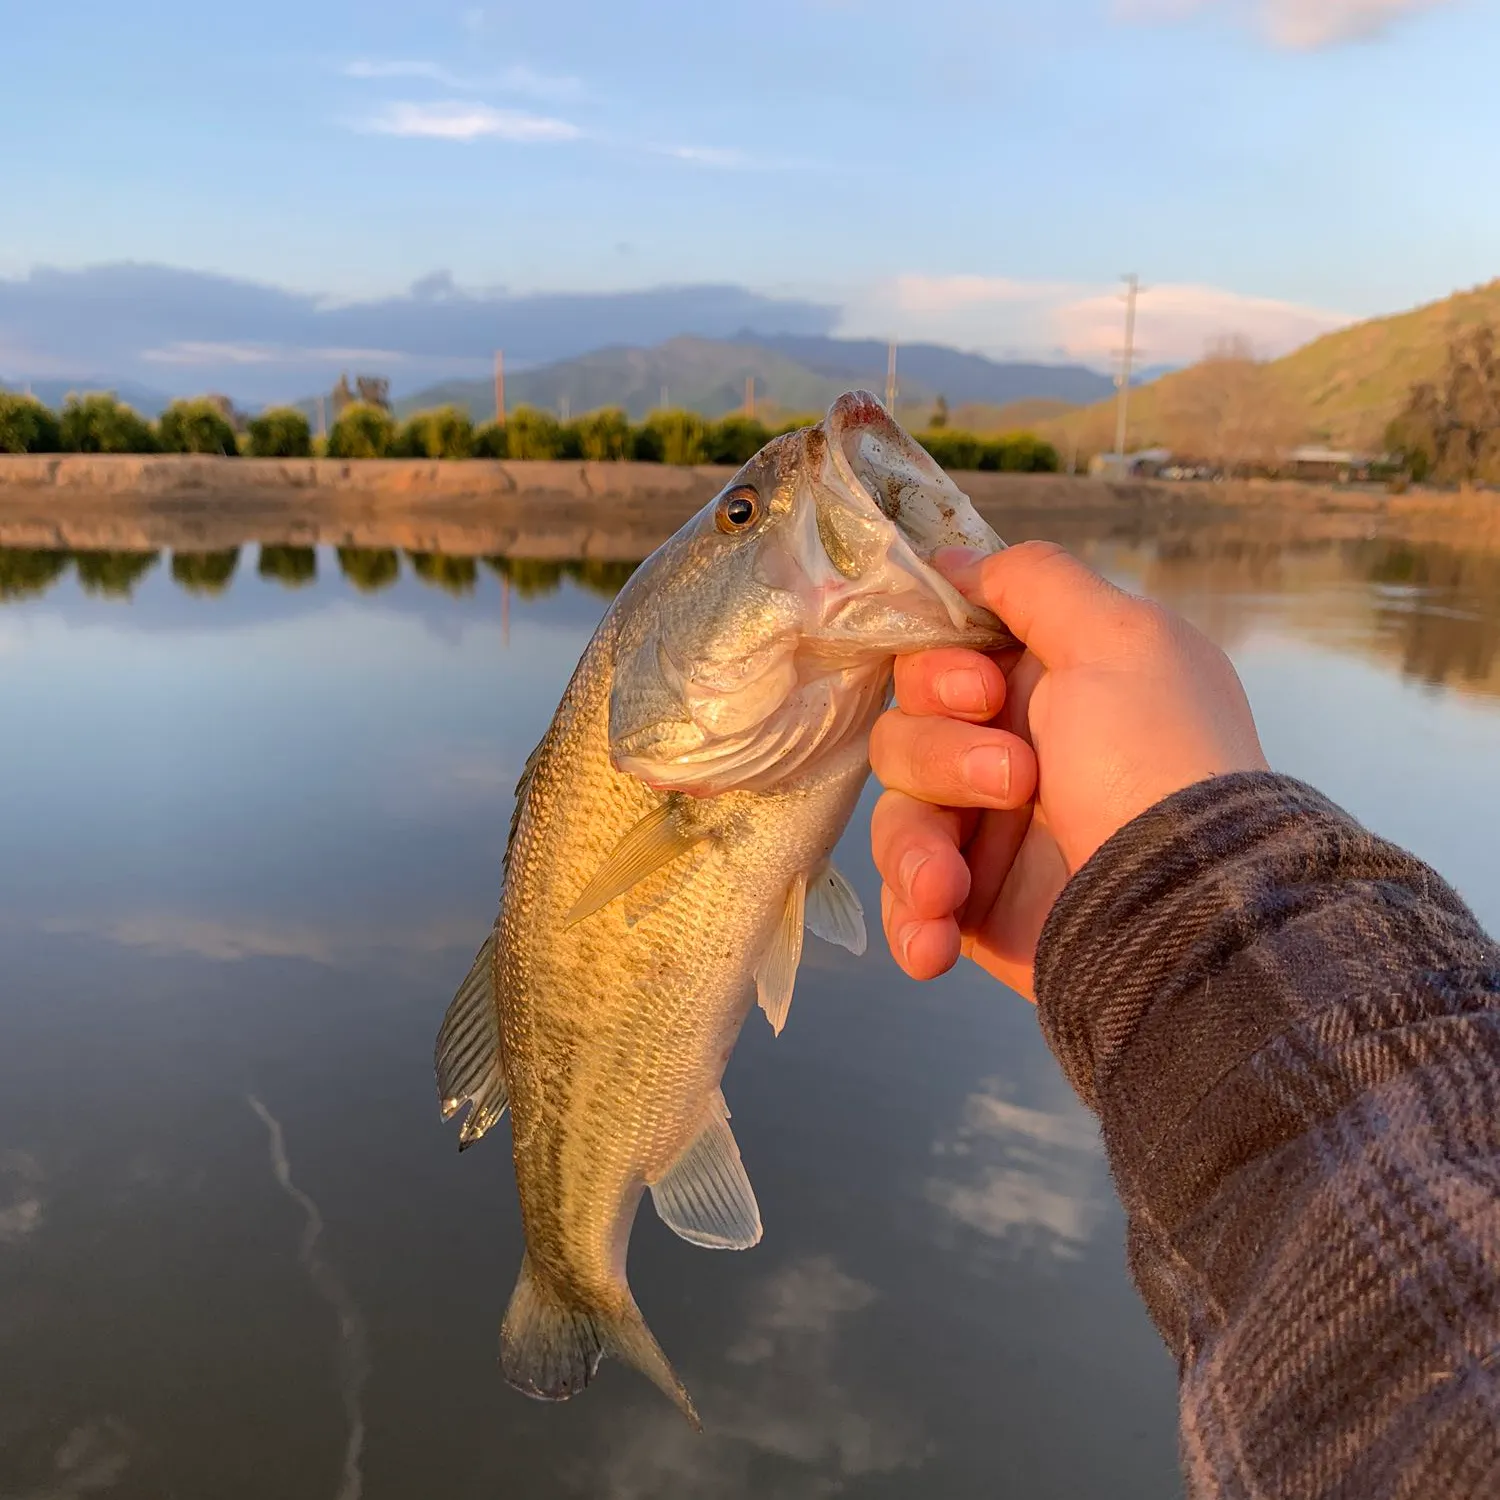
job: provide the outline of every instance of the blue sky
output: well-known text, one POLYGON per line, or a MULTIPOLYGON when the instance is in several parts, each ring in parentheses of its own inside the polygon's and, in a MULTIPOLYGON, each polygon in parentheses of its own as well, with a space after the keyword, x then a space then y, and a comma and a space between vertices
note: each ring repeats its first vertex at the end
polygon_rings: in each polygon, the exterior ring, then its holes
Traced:
POLYGON ((763 0, 757 3, 400 4, 267 0, 249 9, 163 1, 147 9, 80 0, 66 6, 10 8, 0 126, 10 143, 0 226, 0 279, 129 259, 232 275, 337 300, 388 296, 439 270, 463 287, 589 292, 715 281, 837 305, 843 332, 935 338, 976 349, 1105 358, 1118 337, 1114 278, 1135 269, 1147 279, 1141 334, 1150 358, 1192 358, 1210 336, 1240 332, 1274 353, 1344 319, 1403 308, 1500 275, 1500 196, 1488 190, 1500 152, 1500 113, 1491 107, 1500 22, 1494 0, 958 0, 763 0))

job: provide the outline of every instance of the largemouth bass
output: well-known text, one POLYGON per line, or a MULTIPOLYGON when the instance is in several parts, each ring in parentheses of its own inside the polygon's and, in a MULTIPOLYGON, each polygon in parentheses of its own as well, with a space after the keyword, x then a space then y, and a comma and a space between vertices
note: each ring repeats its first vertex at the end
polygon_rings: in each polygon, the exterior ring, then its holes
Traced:
POLYGON ((566 1399, 589 1383, 606 1351, 634 1364, 699 1425, 691 1400, 645 1323, 626 1281, 627 1245, 639 1201, 648 1188, 660 1218, 682 1238, 707 1248, 748 1249, 762 1238, 761 1215, 731 1130, 720 1079, 755 998, 778 1035, 786 1022, 806 930, 862 954, 867 939, 859 900, 829 860, 868 776, 867 736, 889 697, 895 654, 950 644, 992 649, 1008 640, 995 617, 969 603, 928 564, 942 545, 994 550, 1003 544, 944 473, 868 393, 842 396, 820 424, 771 441, 714 500, 639 567, 600 623, 518 785, 498 920, 444 1019, 435 1056, 444 1119, 468 1105, 459 1148, 473 1144, 511 1108, 513 1157, 527 1247, 501 1332, 501 1365, 509 1383, 539 1399, 566 1399))

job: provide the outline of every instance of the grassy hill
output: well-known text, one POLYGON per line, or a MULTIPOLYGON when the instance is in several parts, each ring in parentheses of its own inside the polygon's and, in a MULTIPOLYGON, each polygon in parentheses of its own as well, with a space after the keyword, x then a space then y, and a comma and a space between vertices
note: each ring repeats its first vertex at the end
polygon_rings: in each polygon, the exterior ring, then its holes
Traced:
MULTIPOLYGON (((1500 328, 1500 284, 1499 280, 1408 312, 1357 324, 1323 337, 1259 369, 1262 397, 1288 414, 1291 441, 1317 441, 1364 451, 1380 451, 1387 425, 1402 407, 1412 384, 1440 377, 1454 335, 1486 322, 1500 328)), ((1172 447, 1181 435, 1182 412, 1205 406, 1207 385, 1216 377, 1209 362, 1175 372, 1132 394, 1130 410, 1130 445, 1137 448, 1161 444, 1172 447)), ((1113 446, 1115 405, 1110 400, 1045 424, 1054 437, 1077 440, 1081 451, 1103 451, 1113 446)))

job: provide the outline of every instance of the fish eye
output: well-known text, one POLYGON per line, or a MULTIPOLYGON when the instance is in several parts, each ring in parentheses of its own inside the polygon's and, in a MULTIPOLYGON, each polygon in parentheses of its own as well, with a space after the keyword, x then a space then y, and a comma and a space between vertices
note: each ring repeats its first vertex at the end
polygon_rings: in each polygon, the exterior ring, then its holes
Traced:
POLYGON ((728 534, 741 533, 753 526, 762 514, 762 503, 758 492, 747 486, 742 486, 730 491, 720 500, 715 517, 716 526, 722 532, 728 534))

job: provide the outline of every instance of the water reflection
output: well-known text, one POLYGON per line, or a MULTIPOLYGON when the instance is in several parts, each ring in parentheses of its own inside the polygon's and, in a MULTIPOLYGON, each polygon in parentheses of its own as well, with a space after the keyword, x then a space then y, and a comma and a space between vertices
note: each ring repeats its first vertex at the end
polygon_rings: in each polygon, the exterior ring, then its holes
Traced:
POLYGON ((0 601, 25 599, 42 595, 64 574, 72 560, 72 554, 65 551, 34 549, 0 548, 0 601))
POLYGON ((366 548, 347 546, 337 548, 338 563, 343 577, 362 593, 372 594, 390 588, 400 577, 400 564, 397 552, 392 548, 366 548))
POLYGON ((417 577, 457 597, 473 593, 477 582, 478 572, 477 560, 467 556, 450 556, 434 552, 408 552, 408 556, 417 577))
POLYGON ((214 596, 224 592, 235 574, 239 561, 240 549, 234 548, 208 552, 174 552, 171 561, 171 573, 173 580, 189 593, 206 596, 214 596))
POLYGON ((139 582, 159 561, 159 552, 105 551, 78 552, 75 556, 76 573, 85 593, 113 599, 128 600, 139 582))
POLYGON ((262 578, 273 579, 289 588, 299 588, 314 583, 317 577, 316 548, 278 545, 261 545, 257 569, 262 578))

